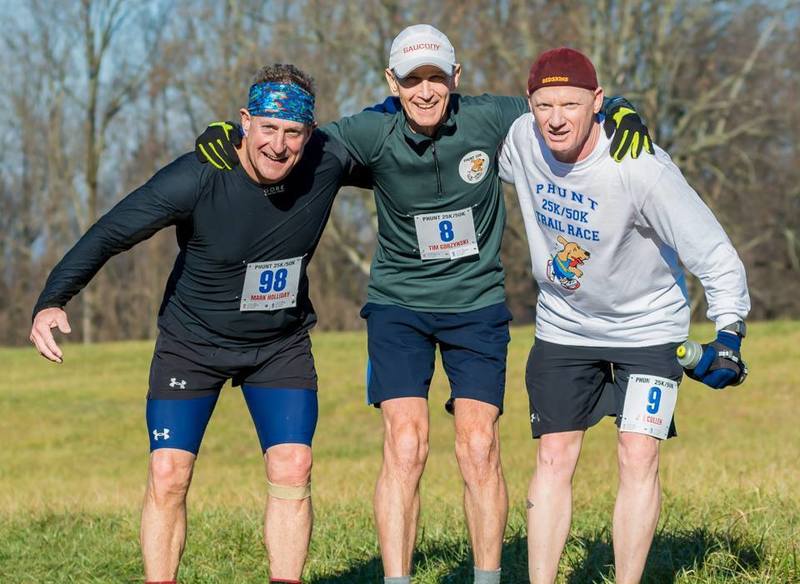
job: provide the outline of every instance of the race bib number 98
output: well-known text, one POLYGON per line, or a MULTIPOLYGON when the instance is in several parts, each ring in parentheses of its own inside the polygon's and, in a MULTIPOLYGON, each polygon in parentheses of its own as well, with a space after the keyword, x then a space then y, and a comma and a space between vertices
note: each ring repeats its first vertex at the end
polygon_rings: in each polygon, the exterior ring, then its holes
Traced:
POLYGON ((241 298, 240 311, 267 311, 288 308, 296 306, 302 257, 269 262, 248 264, 241 298))
POLYGON ((468 208, 462 210, 447 212, 416 215, 414 218, 421 259, 454 259, 479 254, 475 230, 472 209, 468 208))
POLYGON ((620 430, 649 435, 661 439, 666 439, 671 425, 678 394, 678 385, 675 381, 665 378, 647 375, 631 374, 628 381, 620 430))

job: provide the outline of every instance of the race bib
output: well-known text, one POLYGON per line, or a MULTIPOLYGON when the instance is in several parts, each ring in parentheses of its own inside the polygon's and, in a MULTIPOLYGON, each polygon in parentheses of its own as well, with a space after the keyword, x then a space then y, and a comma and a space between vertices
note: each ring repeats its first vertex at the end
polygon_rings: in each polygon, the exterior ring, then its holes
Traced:
POLYGON ((479 254, 473 218, 472 209, 468 208, 462 210, 447 212, 416 215, 414 218, 421 259, 425 260, 434 259, 454 259, 479 254))
POLYGON ((649 375, 631 374, 628 381, 620 430, 649 435, 661 439, 667 438, 672 420, 677 399, 678 385, 675 381, 665 378, 649 375))
POLYGON ((248 263, 241 298, 240 311, 267 311, 288 308, 296 306, 302 257, 261 263, 248 263))

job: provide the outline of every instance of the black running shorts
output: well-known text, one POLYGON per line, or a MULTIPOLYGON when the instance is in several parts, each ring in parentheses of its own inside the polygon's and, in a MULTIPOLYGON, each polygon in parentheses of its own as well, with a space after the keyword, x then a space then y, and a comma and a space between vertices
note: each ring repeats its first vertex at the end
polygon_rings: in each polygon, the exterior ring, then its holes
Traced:
MULTIPOLYGON (((587 429, 606 416, 615 416, 618 427, 621 421, 629 374, 651 375, 668 378, 680 383, 683 371, 676 358, 675 351, 679 343, 669 343, 657 346, 635 347, 593 347, 560 345, 536 339, 529 355, 526 371, 526 385, 529 397, 532 435, 537 439, 543 434, 587 429)), ((676 436, 674 419, 668 437, 676 436)))

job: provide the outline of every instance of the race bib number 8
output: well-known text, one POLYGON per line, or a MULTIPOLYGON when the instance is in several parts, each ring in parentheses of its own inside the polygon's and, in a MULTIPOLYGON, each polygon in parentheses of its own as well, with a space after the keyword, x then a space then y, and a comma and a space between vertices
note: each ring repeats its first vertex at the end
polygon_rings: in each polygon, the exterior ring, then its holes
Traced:
POLYGON ((649 435, 661 439, 666 439, 671 425, 678 394, 678 385, 675 381, 665 378, 654 376, 635 374, 631 374, 628 381, 620 430, 649 435))
POLYGON ((463 210, 441 213, 422 214, 414 216, 418 243, 421 259, 453 259, 479 254, 471 207, 463 210))
POLYGON ((241 298, 240 311, 265 311, 296 307, 302 257, 270 262, 248 264, 241 298))

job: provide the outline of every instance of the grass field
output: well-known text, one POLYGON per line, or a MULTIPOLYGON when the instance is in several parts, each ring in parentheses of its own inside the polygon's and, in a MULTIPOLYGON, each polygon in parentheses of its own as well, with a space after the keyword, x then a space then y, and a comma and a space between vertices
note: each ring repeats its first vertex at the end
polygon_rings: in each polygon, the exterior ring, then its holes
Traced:
MULTIPOLYGON (((144 398, 152 342, 126 342, 86 347, 68 344, 65 364, 56 367, 37 356, 33 349, 0 349, 0 566, 0 583, 140 582, 142 571, 138 547, 138 516, 146 472, 148 443, 144 418, 144 398)), ((680 436, 662 448, 663 511, 644 579, 649 583, 800 582, 800 366, 800 322, 753 323, 743 349, 752 373, 745 386, 716 393, 688 380, 683 384, 676 414, 680 436)), ((320 381, 320 420, 315 441, 315 529, 305 579, 312 583, 380 582, 382 574, 371 516, 371 494, 380 463, 381 415, 364 405, 365 336, 355 333, 316 333, 314 342, 320 381)), ((190 493, 189 537, 180 575, 182 583, 264 583, 267 571, 260 533, 265 481, 257 439, 239 392, 226 387, 208 429, 190 493)), ((422 487, 423 507, 414 582, 471 582, 471 561, 461 508, 461 484, 452 450, 453 424, 441 406, 447 397, 446 380, 438 369, 432 391, 431 452, 422 487)), ((609 520, 616 488, 615 432, 608 420, 588 433, 575 482, 575 512, 572 532, 562 564, 560 581, 572 584, 613 581, 609 520)), ((523 373, 533 330, 515 327, 510 349, 506 409, 502 422, 503 460, 512 505, 504 549, 504 582, 527 582, 524 500, 535 457, 535 445, 530 438, 523 373)), ((711 335, 710 327, 696 327, 692 335, 703 341, 711 335)))

